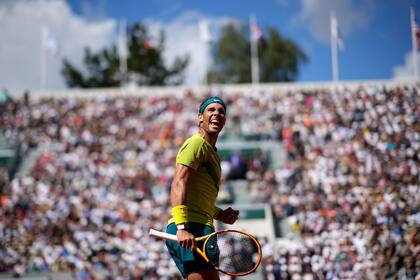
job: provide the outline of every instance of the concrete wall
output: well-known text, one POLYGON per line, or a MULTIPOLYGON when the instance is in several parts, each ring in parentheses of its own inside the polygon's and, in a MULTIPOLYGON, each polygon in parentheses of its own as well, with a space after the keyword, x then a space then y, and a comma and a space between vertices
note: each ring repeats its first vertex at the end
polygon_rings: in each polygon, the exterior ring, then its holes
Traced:
MULTIPOLYGON (((260 84, 256 85, 248 84, 214 85, 208 86, 179 86, 157 87, 138 87, 134 85, 118 88, 108 88, 55 90, 31 91, 30 96, 35 99, 44 97, 57 98, 68 98, 72 97, 83 98, 94 98, 124 96, 153 96, 182 95, 191 92, 199 96, 204 95, 210 92, 215 94, 222 92, 228 95, 239 93, 245 96, 258 94, 263 92, 280 94, 298 90, 317 90, 322 89, 331 90, 354 89, 363 86, 377 86, 390 88, 418 83, 420 81, 412 80, 363 80, 359 81, 344 81, 336 83, 330 82, 313 82, 291 83, 278 83, 260 84)), ((12 96, 17 97, 21 97, 24 92, 11 92, 12 96)))

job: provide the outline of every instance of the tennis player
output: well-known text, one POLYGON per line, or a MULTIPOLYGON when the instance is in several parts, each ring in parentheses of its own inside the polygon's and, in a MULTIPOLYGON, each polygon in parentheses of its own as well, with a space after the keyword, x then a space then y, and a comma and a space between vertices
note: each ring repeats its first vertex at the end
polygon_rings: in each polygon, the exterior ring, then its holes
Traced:
POLYGON ((195 237, 203 236, 214 232, 214 219, 232 225, 238 218, 239 212, 229 207, 223 210, 215 206, 215 202, 219 189, 221 174, 220 158, 217 152, 216 144, 218 137, 226 122, 226 104, 220 97, 209 97, 200 104, 198 114, 199 131, 184 142, 178 152, 176 159, 176 169, 171 189, 172 216, 168 223, 166 232, 177 235, 178 242, 174 241, 166 241, 166 245, 174 261, 184 278, 191 280, 219 280, 218 272, 202 258, 199 254, 195 252, 196 245, 195 237))

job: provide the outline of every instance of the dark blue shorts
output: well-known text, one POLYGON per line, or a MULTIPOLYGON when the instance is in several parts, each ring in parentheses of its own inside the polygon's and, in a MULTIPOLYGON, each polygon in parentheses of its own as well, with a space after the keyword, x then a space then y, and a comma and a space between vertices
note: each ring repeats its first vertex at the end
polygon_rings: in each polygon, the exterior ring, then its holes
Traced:
MULTIPOLYGON (((211 268, 213 268, 212 264, 207 263, 201 255, 195 251, 193 252, 189 249, 181 247, 178 242, 170 240, 166 240, 165 242, 171 256, 179 270, 185 279, 191 273, 211 268)), ((207 235, 214 232, 214 229, 211 227, 203 224, 190 222, 189 225, 190 229, 188 230, 197 237, 207 235)), ((173 222, 167 226, 166 232, 172 234, 176 234, 177 230, 176 226, 173 222)), ((198 248, 202 248, 204 241, 198 241, 197 244, 198 248)))

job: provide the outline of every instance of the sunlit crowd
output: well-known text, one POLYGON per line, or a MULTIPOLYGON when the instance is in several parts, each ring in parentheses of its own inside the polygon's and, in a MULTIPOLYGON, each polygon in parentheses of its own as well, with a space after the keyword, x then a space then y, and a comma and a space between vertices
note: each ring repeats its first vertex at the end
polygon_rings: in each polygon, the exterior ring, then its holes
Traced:
MULTIPOLYGON (((221 95, 228 103, 228 119, 226 133, 234 133, 245 139, 275 141, 282 144, 286 152, 285 163, 279 168, 271 168, 263 155, 243 161, 240 175, 227 173, 222 185, 227 187, 229 180, 244 177, 249 184, 252 203, 270 203, 276 220, 285 220, 290 230, 282 233, 294 246, 280 247, 263 239, 262 273, 265 279, 415 279, 420 270, 420 186, 419 182, 420 126, 420 85, 389 88, 368 85, 357 89, 259 92, 247 97, 238 94, 221 95)), ((170 214, 169 192, 177 150, 186 138, 197 131, 197 109, 201 99, 192 92, 181 92, 172 96, 104 97, 93 100, 70 98, 62 99, 14 100, 5 106, 0 118, 0 132, 8 142, 22 142, 28 151, 37 150, 39 154, 27 175, 0 180, 0 271, 19 275, 30 272, 63 271, 71 273, 78 279, 181 279, 162 242, 148 235, 149 228, 164 229, 170 214)), ((240 160, 232 158, 224 161, 223 166, 232 171, 240 160)))

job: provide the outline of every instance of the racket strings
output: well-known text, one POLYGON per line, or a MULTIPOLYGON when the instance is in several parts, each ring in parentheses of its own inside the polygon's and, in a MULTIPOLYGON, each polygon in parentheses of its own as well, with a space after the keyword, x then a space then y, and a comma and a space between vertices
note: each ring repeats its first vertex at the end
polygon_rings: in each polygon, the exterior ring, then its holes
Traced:
POLYGON ((256 255, 258 258, 259 251, 259 247, 255 240, 244 234, 239 232, 224 232, 214 236, 207 242, 205 250, 206 250, 206 255, 220 268, 218 269, 228 273, 237 274, 241 274, 246 273, 254 269, 256 265, 256 255))

